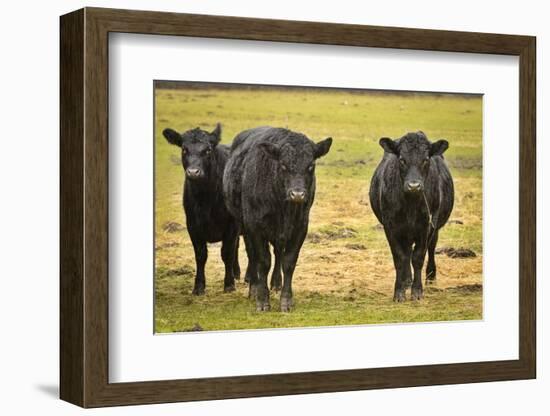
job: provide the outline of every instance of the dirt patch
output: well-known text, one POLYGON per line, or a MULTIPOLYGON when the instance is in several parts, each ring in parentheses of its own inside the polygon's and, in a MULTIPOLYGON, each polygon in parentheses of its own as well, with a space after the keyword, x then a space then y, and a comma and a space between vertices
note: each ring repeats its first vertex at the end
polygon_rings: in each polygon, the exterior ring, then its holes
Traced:
POLYGON ((449 224, 463 225, 465 223, 461 220, 455 219, 457 220, 449 220, 448 223, 449 224))
POLYGON ((434 286, 430 284, 427 284, 424 290, 428 293, 439 293, 444 291, 445 290, 434 286))
POLYGON ((484 289, 482 284, 477 283, 475 284, 459 285, 459 286, 447 288, 446 291, 451 292, 471 293, 475 293, 480 292, 484 289))
POLYGON ((167 268, 157 269, 158 277, 172 277, 176 276, 187 277, 193 277, 194 275, 194 270, 190 266, 186 265, 183 266, 178 268, 171 268, 169 269, 167 268))
POLYGON ((181 224, 173 221, 170 221, 165 223, 162 227, 163 231, 170 233, 173 233, 177 232, 182 231, 186 228, 181 224))
POLYGON ((322 241, 322 237, 320 233, 314 232, 308 233, 307 238, 307 239, 310 243, 317 244, 321 242, 322 241))
POLYGON ((325 262, 334 263, 337 261, 332 257, 328 255, 322 255, 318 257, 321 260, 325 262))
POLYGON ((185 329, 182 329, 181 332, 195 332, 204 331, 204 329, 199 325, 201 324, 195 323, 193 327, 185 329))
POLYGON ((339 227, 332 229, 326 229, 315 232, 308 233, 307 237, 308 241, 315 244, 320 243, 324 240, 332 241, 333 240, 351 238, 357 236, 358 232, 354 229, 350 227, 339 227))
POLYGON ((356 243, 351 243, 353 244, 349 244, 345 245, 345 248, 353 250, 366 250, 367 248, 365 245, 356 243))
POLYGON ((327 239, 332 240, 348 238, 352 238, 356 236, 358 232, 354 229, 350 227, 343 227, 341 228, 335 229, 325 230, 322 232, 326 237, 327 239))
POLYGON ((469 258, 476 257, 476 253, 473 251, 467 248, 440 247, 442 248, 440 248, 436 249, 435 254, 445 254, 449 257, 454 258, 469 258))
POLYGON ((169 248, 179 246, 179 243, 174 241, 170 241, 165 243, 160 244, 155 247, 156 250, 162 250, 166 248, 169 248))

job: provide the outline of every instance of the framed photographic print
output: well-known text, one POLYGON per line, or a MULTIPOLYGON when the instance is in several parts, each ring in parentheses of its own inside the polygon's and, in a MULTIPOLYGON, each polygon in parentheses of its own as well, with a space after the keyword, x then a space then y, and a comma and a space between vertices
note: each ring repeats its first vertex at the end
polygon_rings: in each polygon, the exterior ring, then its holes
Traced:
POLYGON ((296 394, 535 378, 536 372, 535 293, 535 159, 535 37, 90 8, 61 16, 61 389, 61 399, 86 407, 296 394))

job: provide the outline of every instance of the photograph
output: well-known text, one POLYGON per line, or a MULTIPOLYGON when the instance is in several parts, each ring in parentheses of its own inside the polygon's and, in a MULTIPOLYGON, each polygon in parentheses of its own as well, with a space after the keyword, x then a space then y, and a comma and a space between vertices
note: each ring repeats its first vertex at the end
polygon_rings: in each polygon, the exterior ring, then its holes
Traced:
POLYGON ((154 311, 155 333, 168 333, 477 320, 483 320, 483 110, 483 94, 362 89, 154 80, 154 214, 155 230, 154 311))

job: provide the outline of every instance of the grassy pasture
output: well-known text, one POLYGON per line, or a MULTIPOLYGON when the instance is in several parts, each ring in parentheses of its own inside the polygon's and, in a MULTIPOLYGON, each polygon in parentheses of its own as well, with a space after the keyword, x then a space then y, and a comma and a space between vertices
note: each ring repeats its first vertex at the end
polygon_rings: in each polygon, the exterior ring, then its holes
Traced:
MULTIPOLYGON (((482 101, 480 97, 454 95, 394 94, 375 92, 352 93, 338 90, 268 89, 220 89, 213 86, 201 89, 157 89, 155 96, 155 175, 156 187, 155 210, 155 332, 179 332, 193 329, 220 330, 320 326, 482 319, 482 101), (295 308, 289 315, 278 312, 279 294, 271 293, 272 312, 256 313, 254 301, 247 299, 248 288, 241 280, 235 293, 223 294, 223 263, 220 257, 220 243, 210 245, 206 272, 207 294, 202 297, 191 296, 195 266, 192 245, 186 230, 182 202, 183 173, 177 148, 168 144, 161 133, 166 126, 182 131, 196 127, 212 129, 218 120, 223 124, 222 143, 229 143, 239 131, 261 125, 281 126, 302 132, 315 141, 331 136, 335 140, 329 154, 318 162, 316 198, 311 212, 309 233, 301 252, 293 281, 295 308), (450 222, 441 230, 438 247, 469 248, 477 254, 475 258, 451 258, 443 254, 437 255, 438 282, 427 287, 423 301, 397 304, 392 301, 395 274, 388 245, 368 202, 368 191, 371 174, 383 155, 377 141, 384 136, 396 138, 407 132, 423 130, 430 139, 446 138, 451 143, 446 155, 456 187, 455 207, 450 222)), ((243 277, 247 262, 244 245, 241 240, 240 259, 243 277)))

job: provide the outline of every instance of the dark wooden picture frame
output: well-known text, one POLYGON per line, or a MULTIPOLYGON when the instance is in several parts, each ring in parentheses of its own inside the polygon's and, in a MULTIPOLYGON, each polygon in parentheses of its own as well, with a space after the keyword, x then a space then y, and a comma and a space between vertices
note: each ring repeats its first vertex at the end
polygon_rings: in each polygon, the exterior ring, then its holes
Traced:
POLYGON ((60 202, 60 395, 63 400, 85 407, 91 407, 342 391, 536 378, 536 131, 536 38, 523 36, 351 25, 92 8, 85 8, 63 16, 60 20, 60 63, 61 69, 60 114, 61 153, 60 202), (338 45, 508 55, 518 56, 520 69, 519 116, 520 124, 518 149, 520 162, 519 211, 519 360, 296 373, 109 384, 108 373, 108 97, 108 34, 112 32, 338 45))

